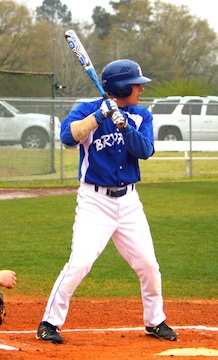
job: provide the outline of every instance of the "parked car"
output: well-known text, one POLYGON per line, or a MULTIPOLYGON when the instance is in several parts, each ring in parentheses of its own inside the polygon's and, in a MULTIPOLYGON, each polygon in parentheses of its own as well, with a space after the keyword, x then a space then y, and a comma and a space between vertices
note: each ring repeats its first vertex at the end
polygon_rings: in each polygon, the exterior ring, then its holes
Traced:
MULTIPOLYGON (((47 143, 49 143, 51 138, 51 128, 52 120, 51 116, 44 114, 29 113, 27 114, 22 113, 16 108, 5 101, 0 101, 0 145, 4 146, 9 145, 21 144, 23 148, 45 148, 47 143)), ((60 143, 60 122, 58 117, 54 117, 54 140, 60 143)))
POLYGON ((191 140, 218 140, 218 97, 214 96, 172 96, 167 98, 154 99, 152 104, 148 108, 153 115, 153 123, 155 140, 190 140, 190 129, 191 131, 191 140))

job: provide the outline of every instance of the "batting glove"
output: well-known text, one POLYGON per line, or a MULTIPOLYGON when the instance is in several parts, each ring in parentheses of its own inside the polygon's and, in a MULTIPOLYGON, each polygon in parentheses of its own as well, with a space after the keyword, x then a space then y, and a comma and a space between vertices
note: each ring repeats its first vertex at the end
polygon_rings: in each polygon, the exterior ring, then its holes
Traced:
POLYGON ((128 123, 128 120, 126 115, 123 110, 118 109, 116 110, 112 113, 112 114, 111 118, 113 123, 119 128, 126 127, 128 123))
POLYGON ((116 101, 111 99, 108 99, 103 101, 100 107, 94 114, 95 117, 98 124, 98 125, 102 125, 107 117, 111 116, 112 113, 116 110, 118 110, 118 107, 116 101))

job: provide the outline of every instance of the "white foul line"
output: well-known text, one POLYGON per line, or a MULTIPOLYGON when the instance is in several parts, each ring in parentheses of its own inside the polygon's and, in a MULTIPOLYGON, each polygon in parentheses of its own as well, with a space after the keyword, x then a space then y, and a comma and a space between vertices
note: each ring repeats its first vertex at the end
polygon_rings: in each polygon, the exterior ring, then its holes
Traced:
MULTIPOLYGON (((101 328, 97 329, 97 328, 77 329, 69 329, 63 330, 60 332, 94 332, 92 333, 99 332, 110 332, 129 331, 143 331, 146 329, 143 327, 125 327, 121 328, 101 328)), ((188 329, 197 330, 214 331, 218 331, 218 327, 208 327, 200 325, 196 326, 173 326, 171 327, 175 330, 184 329, 184 330, 188 329)), ((32 330, 28 331, 26 330, 22 330, 24 331, 0 331, 0 334, 27 334, 36 333, 36 330, 32 330)))
MULTIPOLYGON (((136 327, 134 328, 102 328, 98 329, 94 328, 82 329, 68 329, 61 331, 64 332, 84 332, 103 333, 108 332, 129 331, 143 331, 146 329, 143 327, 136 327)), ((182 326, 172 327, 174 330, 178 329, 192 329, 199 330, 214 331, 218 331, 218 327, 208 327, 199 325, 197 326, 182 326)), ((29 334, 36 333, 36 330, 31 330, 29 331, 26 330, 22 331, 0 331, 0 334, 29 334)), ((19 348, 9 346, 8 345, 0 344, 0 350, 13 350, 17 351, 21 349, 19 348)))
POLYGON ((0 345, 0 349, 2 350, 15 351, 13 350, 17 351, 21 349, 13 347, 7 345, 1 344, 0 345))

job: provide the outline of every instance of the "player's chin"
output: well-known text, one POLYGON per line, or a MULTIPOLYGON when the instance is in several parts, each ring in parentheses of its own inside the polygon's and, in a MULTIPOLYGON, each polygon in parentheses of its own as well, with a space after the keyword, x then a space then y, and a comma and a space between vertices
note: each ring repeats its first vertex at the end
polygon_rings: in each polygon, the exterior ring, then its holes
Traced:
POLYGON ((139 97, 135 97, 130 99, 129 100, 129 105, 135 106, 136 105, 139 103, 139 97))
POLYGON ((133 101, 131 105, 135 106, 138 105, 139 101, 139 99, 135 99, 137 100, 133 101))

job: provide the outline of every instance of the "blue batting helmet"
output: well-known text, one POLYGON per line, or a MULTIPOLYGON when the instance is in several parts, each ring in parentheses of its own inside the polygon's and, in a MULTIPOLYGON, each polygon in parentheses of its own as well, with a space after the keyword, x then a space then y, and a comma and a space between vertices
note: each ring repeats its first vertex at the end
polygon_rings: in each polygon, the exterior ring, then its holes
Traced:
POLYGON ((116 60, 106 65, 102 72, 102 85, 104 89, 107 93, 111 94, 119 98, 122 98, 130 96, 132 92, 131 84, 143 84, 151 81, 151 79, 143 76, 139 64, 133 61, 126 59, 122 59, 120 60, 116 60))

